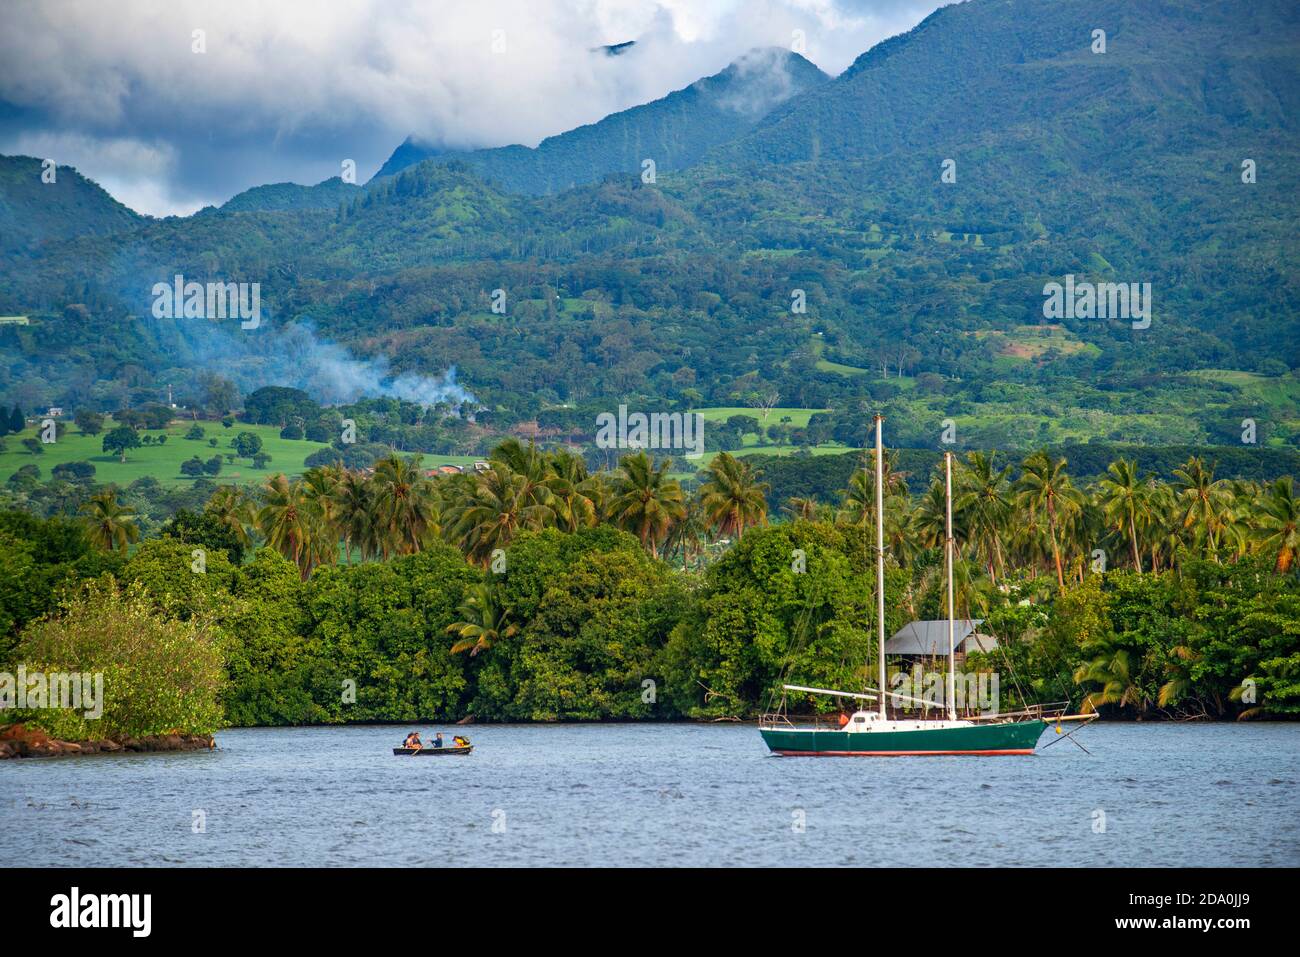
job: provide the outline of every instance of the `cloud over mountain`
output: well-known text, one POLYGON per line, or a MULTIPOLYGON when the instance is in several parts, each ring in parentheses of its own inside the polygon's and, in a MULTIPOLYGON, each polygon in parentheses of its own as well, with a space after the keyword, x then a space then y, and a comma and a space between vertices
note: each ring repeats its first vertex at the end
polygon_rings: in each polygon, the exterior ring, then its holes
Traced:
POLYGON ((752 47, 790 46, 798 30, 809 59, 834 74, 876 41, 909 28, 939 4, 938 0, 756 0, 703 3, 684 0, 496 0, 475 4, 364 0, 345 4, 232 2, 217 4, 190 1, 167 4, 72 2, 52 6, 29 1, 10 5, 0 43, 0 153, 44 155, 77 167, 141 212, 186 213, 267 181, 314 183, 339 174, 343 160, 352 159, 363 182, 408 133, 450 149, 528 144, 659 97, 720 70, 752 47), (598 48, 632 39, 638 41, 619 57, 604 55, 598 48))

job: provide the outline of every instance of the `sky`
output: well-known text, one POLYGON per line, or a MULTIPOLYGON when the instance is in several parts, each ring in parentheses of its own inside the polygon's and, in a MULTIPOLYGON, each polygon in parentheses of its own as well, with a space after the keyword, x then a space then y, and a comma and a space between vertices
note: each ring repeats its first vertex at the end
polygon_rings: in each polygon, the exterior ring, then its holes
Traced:
POLYGON ((75 167, 134 210, 152 215, 186 215, 258 184, 287 181, 311 184, 340 174, 349 159, 364 183, 408 135, 451 149, 527 144, 651 100, 712 74, 756 46, 794 47, 828 73, 837 74, 875 43, 912 28, 946 0, 273 0, 167 0, 6 0, 0 23, 0 154, 35 156, 75 167), (630 40, 637 44, 622 56, 607 56, 597 48, 630 40))

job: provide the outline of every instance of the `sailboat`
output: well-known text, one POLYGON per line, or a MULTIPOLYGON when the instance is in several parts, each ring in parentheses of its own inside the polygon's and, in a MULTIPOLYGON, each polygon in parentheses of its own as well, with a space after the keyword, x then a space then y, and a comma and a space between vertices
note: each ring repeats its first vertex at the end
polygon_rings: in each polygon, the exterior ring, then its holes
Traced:
POLYGON ((946 513, 945 530, 947 589, 948 657, 943 718, 888 716, 885 700, 892 699, 897 710, 902 703, 930 708, 934 703, 886 690, 883 499, 883 416, 875 416, 876 573, 879 688, 858 693, 783 683, 779 705, 760 718, 760 734, 773 754, 789 756, 1032 755, 1043 732, 1054 724, 1059 734, 1063 722, 1089 722, 1096 714, 1066 716, 1068 702, 1033 706, 1011 713, 959 716, 956 708, 954 646, 954 543, 952 527, 952 453, 945 453, 946 513), (841 727, 819 725, 797 726, 785 711, 789 692, 829 696, 861 702, 875 702, 875 707, 859 706, 841 727))

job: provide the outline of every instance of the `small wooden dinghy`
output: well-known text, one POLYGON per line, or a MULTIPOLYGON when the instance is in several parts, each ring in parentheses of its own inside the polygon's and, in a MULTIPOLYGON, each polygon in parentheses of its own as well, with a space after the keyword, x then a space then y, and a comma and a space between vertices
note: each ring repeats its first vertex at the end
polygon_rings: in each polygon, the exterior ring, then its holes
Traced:
POLYGON ((427 746, 418 749, 414 748, 398 747, 393 748, 393 755, 433 756, 448 755, 466 755, 472 752, 474 745, 464 746, 445 746, 441 747, 427 746))

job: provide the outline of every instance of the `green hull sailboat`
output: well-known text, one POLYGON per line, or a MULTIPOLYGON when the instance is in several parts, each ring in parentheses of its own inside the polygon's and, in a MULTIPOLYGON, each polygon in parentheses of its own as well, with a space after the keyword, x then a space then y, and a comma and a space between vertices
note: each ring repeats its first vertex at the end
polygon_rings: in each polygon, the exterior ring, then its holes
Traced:
MULTIPOLYGON (((952 455, 946 452, 946 553, 948 596, 948 667, 944 716, 939 718, 896 716, 892 718, 886 712, 886 698, 897 708, 904 705, 932 709, 936 704, 893 692, 859 693, 783 684, 779 705, 760 718, 760 734, 772 753, 784 756, 912 756, 955 755, 1032 755, 1041 735, 1053 723, 1059 735, 1062 721, 1091 721, 1096 715, 1065 716, 1068 703, 1033 707, 1013 713, 958 717, 955 703, 953 549, 952 518, 952 455), (789 692, 877 702, 875 710, 862 708, 840 718, 840 727, 799 727, 786 715, 786 699, 789 692)), ((877 414, 875 467, 879 689, 886 688, 884 605, 883 466, 882 417, 877 414)))
POLYGON ((1040 735, 1049 723, 1040 717, 1026 720, 985 723, 934 721, 891 721, 888 728, 865 733, 825 729, 802 730, 765 727, 761 729, 762 737, 772 751, 784 756, 909 756, 965 754, 970 755, 1017 755, 1032 754, 1040 735))

